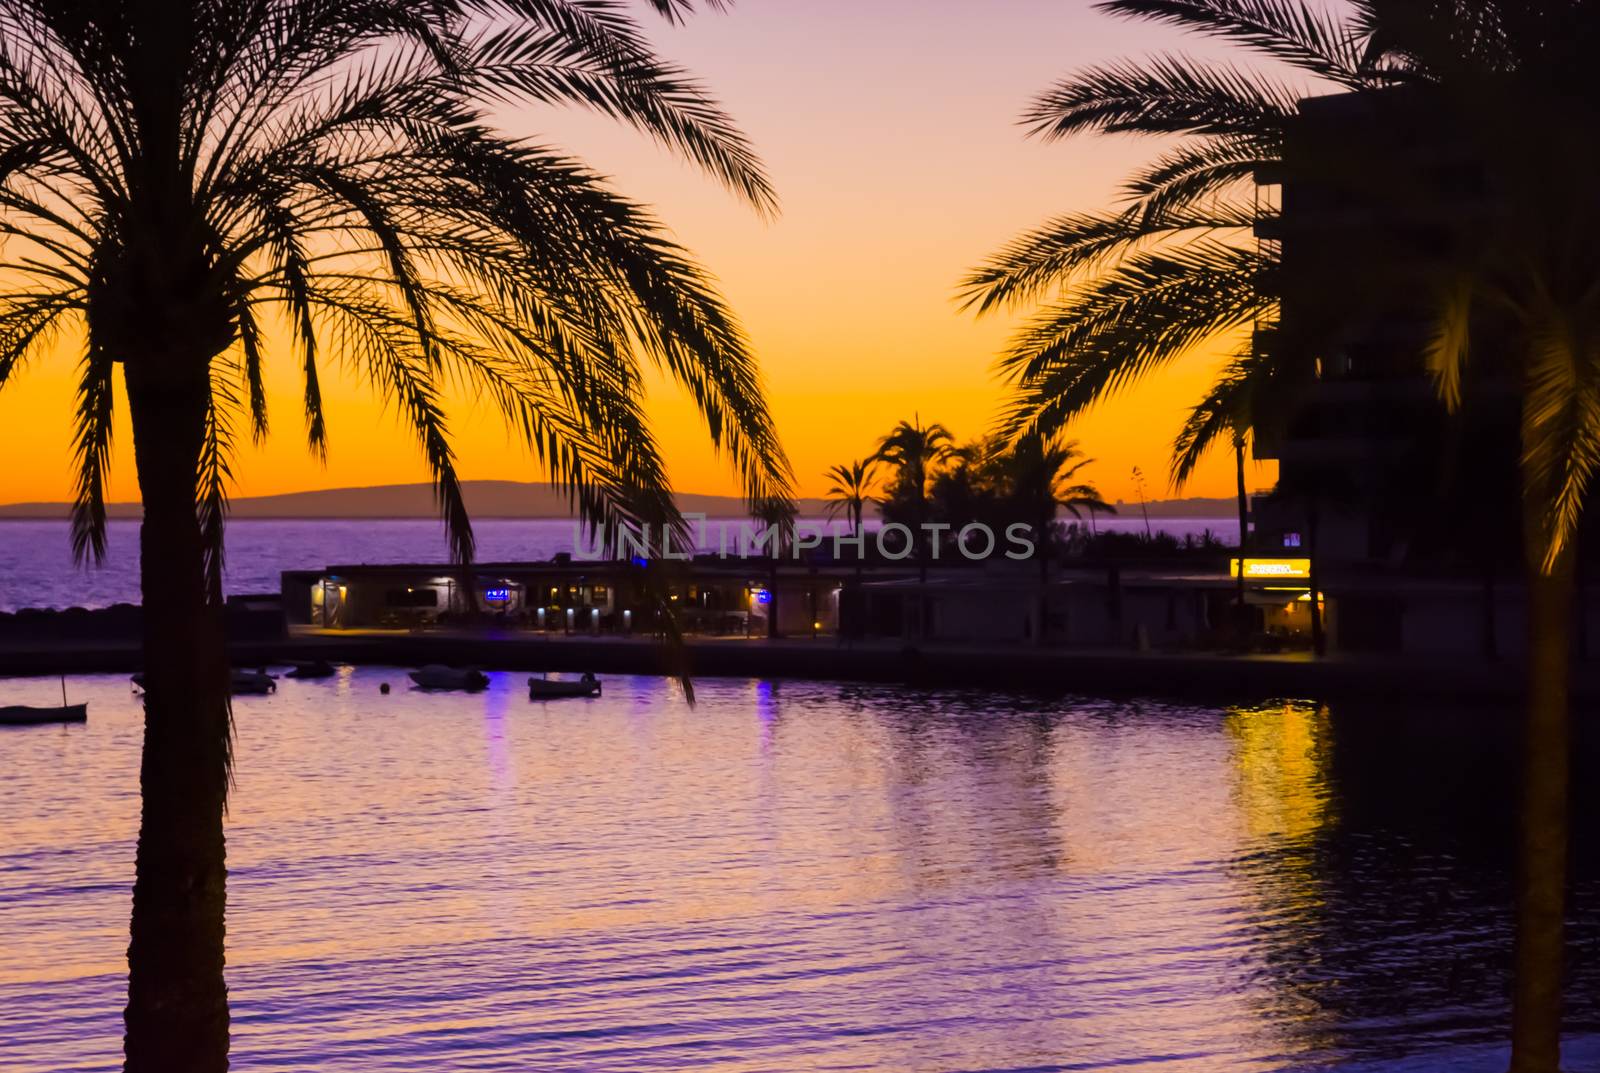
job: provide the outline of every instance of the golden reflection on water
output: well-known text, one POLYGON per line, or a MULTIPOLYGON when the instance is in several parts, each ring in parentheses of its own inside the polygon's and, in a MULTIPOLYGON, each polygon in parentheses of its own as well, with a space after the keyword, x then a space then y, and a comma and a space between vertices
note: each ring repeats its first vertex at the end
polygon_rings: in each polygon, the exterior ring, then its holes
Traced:
POLYGON ((1287 701, 1275 705, 1229 709, 1223 724, 1236 746, 1236 805, 1247 839, 1271 838, 1295 843, 1315 836, 1331 821, 1328 777, 1330 723, 1328 707, 1302 702, 1287 701))
POLYGON ((1333 1027, 1314 989, 1279 971, 1281 965, 1294 962, 1298 944, 1306 944, 1325 926, 1324 879, 1315 852, 1316 841, 1335 821, 1330 767, 1332 726, 1328 707, 1304 702, 1287 701, 1261 706, 1231 708, 1223 724, 1234 745, 1235 771, 1233 798, 1241 830, 1240 873, 1248 878, 1248 897, 1255 908, 1252 916, 1266 976, 1276 983, 1264 996, 1257 1017, 1270 1026, 1286 1053, 1323 1050, 1334 1044, 1333 1027))

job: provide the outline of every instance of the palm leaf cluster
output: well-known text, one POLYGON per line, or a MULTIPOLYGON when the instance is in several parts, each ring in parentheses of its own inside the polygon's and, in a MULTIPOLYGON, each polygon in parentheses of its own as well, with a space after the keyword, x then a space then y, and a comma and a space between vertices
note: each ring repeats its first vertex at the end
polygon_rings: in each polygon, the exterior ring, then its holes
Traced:
POLYGON ((928 485, 932 467, 948 457, 955 444, 951 431, 939 422, 923 425, 918 414, 910 421, 901 421, 880 440, 871 462, 886 465, 894 474, 890 487, 886 490, 888 501, 903 503, 912 517, 912 524, 917 524, 926 508, 928 485))
MULTIPOLYGON (((413 435, 430 469, 457 559, 470 561, 474 543, 459 484, 445 399, 462 394, 494 407, 592 521, 675 519, 664 462, 643 411, 645 367, 656 364, 689 391, 753 498, 783 493, 790 479, 744 333, 707 276, 646 209, 613 191, 594 171, 557 149, 503 132, 491 108, 576 103, 629 122, 691 159, 764 213, 775 196, 750 146, 697 82, 654 54, 633 18, 614 0, 205 0, 179 5, 0 0, 0 386, 59 340, 81 340, 75 547, 81 558, 104 554, 104 501, 117 365, 156 361, 209 366, 212 390, 196 496, 218 569, 231 455, 241 437, 263 438, 271 427, 264 364, 288 360, 300 371, 304 437, 318 455, 330 449, 321 382, 331 360, 371 383, 413 435)), ((652 0, 671 19, 687 13, 690 0, 652 0)))
POLYGON ((1112 15, 1159 22, 1244 45, 1274 62, 1250 68, 1171 55, 1095 67, 1072 76, 1037 97, 1023 118, 1034 135, 1052 140, 1082 133, 1126 133, 1161 137, 1169 147, 1124 182, 1121 204, 1109 212, 1066 214, 1014 239, 961 283, 966 304, 981 312, 1027 305, 1034 310, 1000 359, 1000 370, 1016 387, 1004 424, 1010 436, 1055 435, 1095 402, 1131 386, 1201 346, 1246 337, 1192 414, 1175 446, 1173 477, 1181 485, 1211 444, 1249 434, 1251 399, 1280 388, 1284 367, 1263 343, 1278 318, 1277 249, 1254 236, 1263 214, 1256 183, 1259 174, 1279 167, 1298 100, 1315 89, 1364 88, 1385 77, 1367 61, 1360 25, 1296 0, 1105 0, 1096 7, 1112 15))

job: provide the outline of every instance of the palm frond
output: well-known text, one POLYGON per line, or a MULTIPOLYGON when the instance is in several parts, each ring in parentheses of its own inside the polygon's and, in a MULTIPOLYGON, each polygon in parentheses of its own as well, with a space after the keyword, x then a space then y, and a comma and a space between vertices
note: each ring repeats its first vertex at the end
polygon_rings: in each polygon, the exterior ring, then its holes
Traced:
MULTIPOLYGON (((694 161, 764 213, 775 213, 778 198, 751 144, 704 88, 681 69, 658 59, 637 27, 614 4, 600 0, 501 0, 504 7, 530 19, 534 25, 496 34, 481 42, 467 74, 487 89, 518 92, 541 101, 564 100, 584 104, 643 129, 694 161)), ((660 11, 686 11, 683 0, 653 0, 660 11)))
POLYGON ((1458 275, 1445 286, 1431 318, 1432 331, 1425 350, 1425 364, 1433 377, 1440 397, 1451 410, 1461 405, 1463 376, 1469 355, 1474 286, 1473 279, 1458 275))
POLYGON ((113 430, 113 363, 107 353, 92 351, 83 359, 79 383, 75 439, 76 482, 71 521, 73 555, 76 563, 98 565, 104 562, 106 551, 106 519, 105 481, 109 465, 113 430))
POLYGON ((1022 121, 1034 135, 1052 140, 1087 131, 1125 132, 1155 135, 1186 134, 1247 137, 1281 129, 1296 115, 1299 91, 1254 72, 1227 65, 1203 65, 1181 56, 1168 55, 1092 68, 1063 81, 1037 98, 1024 113, 1022 121))
MULTIPOLYGON (((679 22, 695 10, 694 0, 649 0, 650 5, 659 14, 670 21, 679 22)), ((732 0, 704 0, 705 6, 712 11, 724 11, 732 6, 732 0)))
POLYGON ((204 575, 208 601, 219 608, 223 603, 225 562, 225 533, 230 485, 233 479, 231 460, 234 446, 232 421, 242 404, 226 370, 219 361, 213 363, 209 373, 211 382, 196 481, 197 509, 204 552, 204 575))
POLYGON ((1560 310, 1544 307, 1530 325, 1522 426, 1524 492, 1546 515, 1540 536, 1543 544, 1532 549, 1546 572, 1552 570, 1563 550, 1575 540, 1590 485, 1600 461, 1600 361, 1600 352, 1581 325, 1560 310))
POLYGON ((262 371, 262 344, 259 327, 249 307, 243 307, 239 317, 239 333, 242 355, 242 372, 245 384, 251 421, 251 440, 258 445, 264 441, 269 431, 266 395, 262 371))
POLYGON ((1255 178, 1259 169, 1273 165, 1281 155, 1281 142, 1274 136, 1196 138, 1162 156, 1133 175, 1124 185, 1131 211, 1137 212, 1149 227, 1170 219, 1180 219, 1186 213, 1203 215, 1214 205, 1226 206, 1229 216, 1256 218, 1253 201, 1247 204, 1240 188, 1249 185, 1253 200, 1255 178))
POLYGON ((1199 239, 1215 232, 1236 232, 1250 228, 1255 216, 1247 207, 1218 202, 1201 210, 1150 213, 1136 207, 1116 214, 1062 216, 1013 240, 983 266, 968 275, 959 286, 965 307, 983 312, 1037 298, 1050 289, 1066 287, 1077 274, 1089 272, 1150 243, 1199 239))
POLYGON ((1205 239, 1173 250, 1148 251, 1137 255, 1059 303, 1045 308, 1020 330, 998 364, 1002 372, 1021 383, 1032 382, 1089 353, 1128 363, 1130 370, 1151 359, 1168 360, 1202 339, 1237 328, 1275 307, 1275 300, 1259 286, 1263 273, 1271 268, 1271 258, 1254 250, 1205 239))
POLYGON ((58 326, 65 317, 81 312, 82 296, 72 291, 39 293, 20 293, 11 295, 0 309, 0 388, 4 387, 24 362, 35 353, 48 347, 55 337, 58 326))
POLYGON ((336 319, 341 352, 359 365, 385 400, 396 405, 408 429, 414 433, 433 480, 436 502, 456 563, 467 564, 474 559, 475 539, 455 466, 455 457, 442 407, 425 357, 414 350, 410 334, 392 324, 361 316, 329 294, 313 294, 313 302, 336 319))
POLYGON ((1195 404, 1174 441, 1170 472, 1171 486, 1181 491, 1207 452, 1219 442, 1234 440, 1248 435, 1257 391, 1263 379, 1272 376, 1272 362, 1261 358, 1252 348, 1232 359, 1199 402, 1195 404))
POLYGON ((1095 5, 1098 10, 1132 19, 1159 22, 1233 41, 1345 86, 1358 87, 1365 83, 1361 32, 1357 26, 1299 0, 1101 0, 1095 5))

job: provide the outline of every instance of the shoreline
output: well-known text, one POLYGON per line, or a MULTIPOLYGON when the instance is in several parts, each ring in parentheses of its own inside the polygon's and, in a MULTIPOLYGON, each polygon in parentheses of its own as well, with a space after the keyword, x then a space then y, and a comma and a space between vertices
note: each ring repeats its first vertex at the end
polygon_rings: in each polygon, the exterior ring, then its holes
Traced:
MULTIPOLYGON (((1244 701, 1292 697, 1319 701, 1353 697, 1457 702, 1471 705, 1519 703, 1524 693, 1522 664, 1512 660, 1470 663, 1337 655, 1314 660, 1306 652, 1280 655, 1113 651, 1105 648, 994 648, 955 644, 911 646, 881 642, 842 643, 830 636, 814 639, 690 639, 685 646, 690 677, 797 679, 950 688, 970 687, 1061 694, 1222 699, 1244 701)), ((600 675, 671 675, 669 656, 659 642, 644 638, 538 637, 508 633, 345 631, 337 633, 298 628, 286 639, 233 641, 228 647, 235 666, 248 667, 304 659, 401 668, 437 663, 511 672, 593 672, 600 675)), ((0 677, 40 677, 64 674, 135 673, 143 661, 136 641, 109 640, 97 642, 50 641, 0 645, 0 677)), ((1600 701, 1600 666, 1575 666, 1572 695, 1578 701, 1600 701)))

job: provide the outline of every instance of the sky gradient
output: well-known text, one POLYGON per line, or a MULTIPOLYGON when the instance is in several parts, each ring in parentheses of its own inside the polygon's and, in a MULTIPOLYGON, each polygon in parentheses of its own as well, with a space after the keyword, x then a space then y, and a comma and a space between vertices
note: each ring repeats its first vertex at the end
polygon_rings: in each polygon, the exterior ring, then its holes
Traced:
MULTIPOLYGON (((1089 64, 1176 47, 1203 54, 1211 49, 1096 14, 1084 0, 741 0, 730 13, 699 15, 682 28, 649 23, 665 54, 702 76, 752 137, 768 165, 784 205, 779 219, 765 222, 711 181, 632 131, 583 113, 534 110, 506 115, 507 126, 583 156, 632 197, 655 205, 677 236, 715 273, 750 333, 802 495, 822 494, 826 467, 866 455, 893 422, 916 413, 969 439, 991 427, 1006 392, 992 365, 1015 320, 962 313, 953 296, 959 276, 1009 237, 1057 212, 1106 206, 1124 172, 1157 147, 1129 139, 1083 138, 1051 145, 1026 138, 1014 120, 1030 96, 1064 74, 1089 64)), ((427 468, 413 443, 363 386, 325 369, 331 455, 325 468, 305 451, 294 362, 280 359, 269 371, 271 437, 263 447, 243 446, 235 468, 238 495, 427 480, 427 468)), ((1220 356, 1200 353, 1084 418, 1075 431, 1096 462, 1090 475, 1108 497, 1133 499, 1132 466, 1143 467, 1153 496, 1165 495, 1168 445, 1220 356)), ((26 367, 0 395, 0 452, 16 462, 0 475, 0 502, 70 498, 74 354, 26 367)), ((688 401, 664 385, 650 406, 677 489, 732 494, 737 482, 712 452, 688 401)), ((449 411, 463 478, 539 479, 542 475, 523 447, 511 442, 492 411, 457 397, 449 411)), ((117 500, 137 499, 126 419, 119 427, 110 493, 117 500)), ((1218 454, 1190 482, 1189 495, 1231 495, 1232 459, 1218 454)), ((1272 466, 1252 467, 1252 485, 1271 484, 1272 466)))

